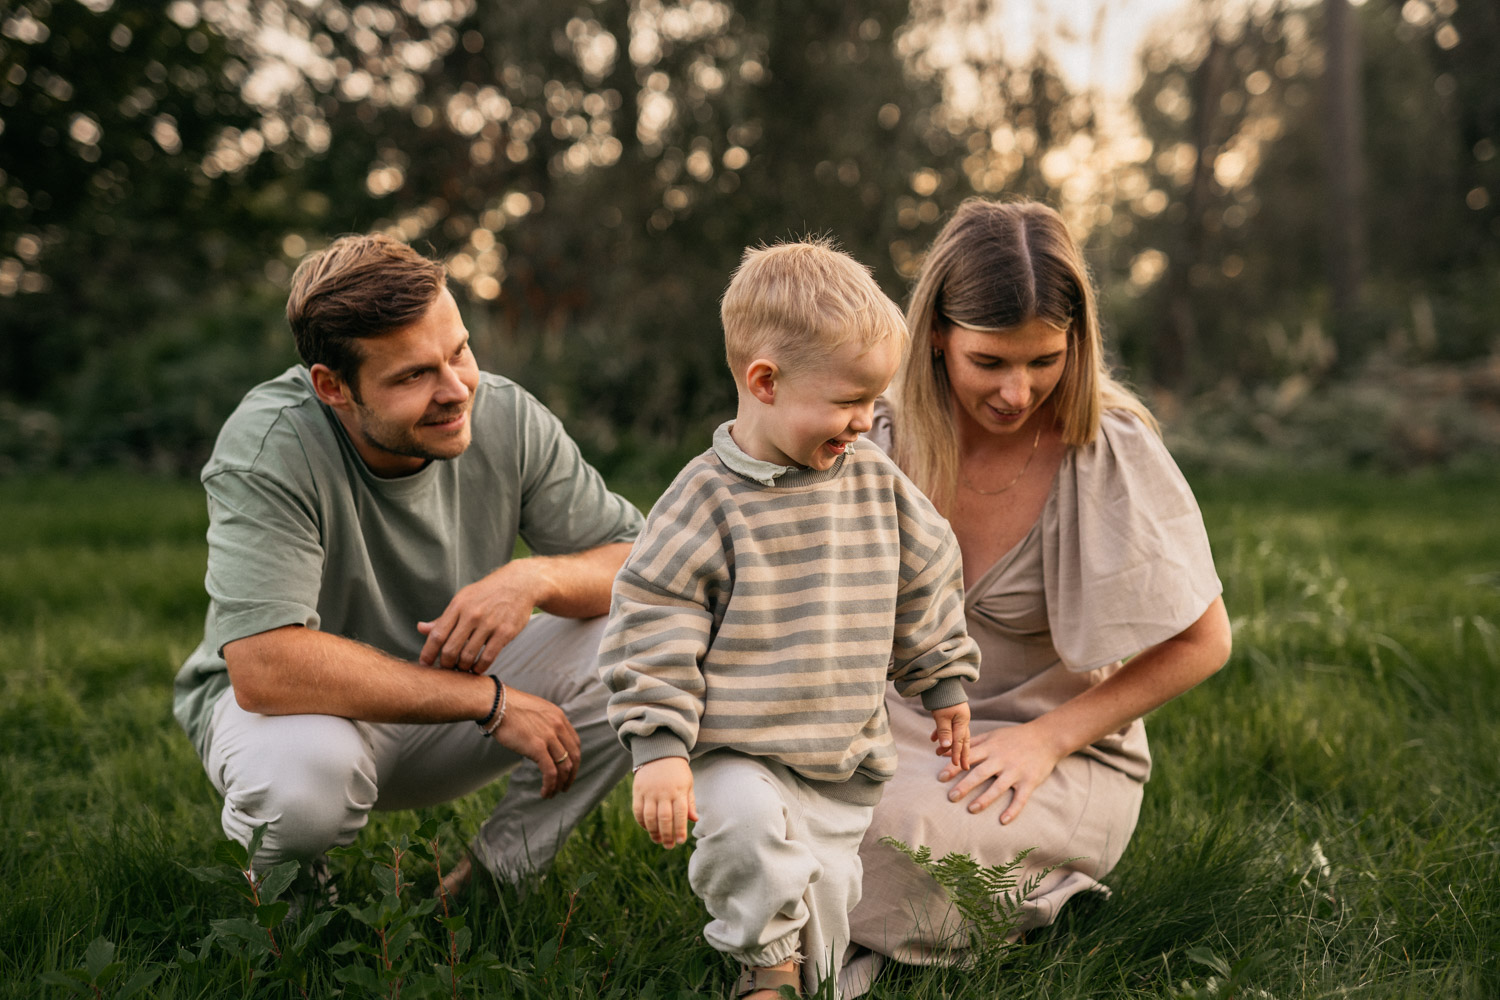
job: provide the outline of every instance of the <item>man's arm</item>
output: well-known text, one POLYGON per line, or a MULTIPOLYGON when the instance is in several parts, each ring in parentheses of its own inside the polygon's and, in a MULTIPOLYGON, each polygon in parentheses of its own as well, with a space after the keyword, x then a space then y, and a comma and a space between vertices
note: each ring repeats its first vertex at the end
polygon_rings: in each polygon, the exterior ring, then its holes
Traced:
POLYGON ((480 673, 486 672, 502 648, 512 640, 526 624, 534 607, 562 617, 587 618, 608 613, 612 580, 630 551, 631 543, 619 541, 570 555, 536 556, 512 561, 458 592, 437 620, 415 624, 426 640, 417 660, 424 666, 438 665, 480 673))
MULTIPOLYGON (((424 668, 398 659, 359 642, 299 626, 287 626, 232 641, 223 650, 236 700, 244 710, 264 715, 323 714, 374 722, 435 723, 484 719, 490 712, 495 690, 492 681, 473 674, 424 668)), ((582 753, 577 735, 559 707, 546 700, 508 686, 505 719, 492 736, 498 743, 535 762, 543 774, 542 796, 547 797, 570 786, 582 753), (570 766, 560 770, 556 762, 566 754, 570 766)))

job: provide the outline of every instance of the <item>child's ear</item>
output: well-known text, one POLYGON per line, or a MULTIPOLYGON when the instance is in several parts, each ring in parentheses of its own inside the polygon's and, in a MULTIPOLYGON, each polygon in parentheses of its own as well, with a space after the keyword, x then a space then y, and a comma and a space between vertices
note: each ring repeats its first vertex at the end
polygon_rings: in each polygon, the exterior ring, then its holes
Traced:
POLYGON ((767 405, 773 405, 775 401, 777 382, 781 374, 775 363, 764 359, 756 359, 750 363, 747 369, 746 384, 751 394, 759 401, 767 405))

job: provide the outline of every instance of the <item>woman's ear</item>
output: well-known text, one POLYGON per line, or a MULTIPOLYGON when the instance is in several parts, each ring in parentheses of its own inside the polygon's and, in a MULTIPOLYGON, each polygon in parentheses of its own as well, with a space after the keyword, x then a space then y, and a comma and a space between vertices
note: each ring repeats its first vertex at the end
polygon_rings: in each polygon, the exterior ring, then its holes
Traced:
POLYGON ((779 369, 775 363, 765 359, 758 358, 751 362, 747 369, 746 385, 751 394, 760 402, 767 405, 774 405, 777 385, 780 375, 779 369))
POLYGON ((948 337, 947 330, 935 322, 930 332, 931 353, 934 360, 940 359, 943 355, 948 337))

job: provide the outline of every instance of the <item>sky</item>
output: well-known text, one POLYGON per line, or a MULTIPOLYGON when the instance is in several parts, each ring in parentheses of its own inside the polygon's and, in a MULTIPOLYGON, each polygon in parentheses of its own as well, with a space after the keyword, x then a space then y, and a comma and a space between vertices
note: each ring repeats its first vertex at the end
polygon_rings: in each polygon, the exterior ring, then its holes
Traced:
POLYGON ((1167 18, 1185 15, 1195 0, 1014 0, 997 4, 986 30, 998 33, 1004 40, 1007 58, 1022 60, 1036 40, 1044 40, 1068 83, 1078 90, 1092 89, 1107 96, 1124 98, 1133 90, 1139 74, 1138 51, 1150 32, 1167 30, 1167 18))

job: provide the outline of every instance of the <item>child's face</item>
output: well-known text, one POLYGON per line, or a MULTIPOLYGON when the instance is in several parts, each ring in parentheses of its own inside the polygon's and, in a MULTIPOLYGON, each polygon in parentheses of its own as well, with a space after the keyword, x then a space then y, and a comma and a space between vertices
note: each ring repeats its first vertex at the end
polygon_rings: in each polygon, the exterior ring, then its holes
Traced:
POLYGON ((901 361, 899 346, 888 339, 868 347, 852 343, 833 349, 823 365, 791 373, 777 374, 774 400, 764 418, 762 447, 770 454, 756 456, 777 464, 794 465, 817 470, 828 470, 849 445, 872 426, 874 402, 890 384, 901 361))

